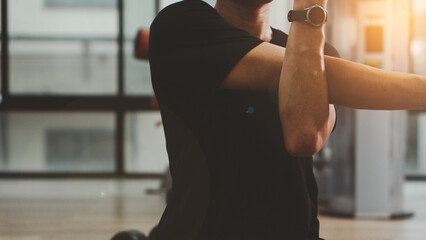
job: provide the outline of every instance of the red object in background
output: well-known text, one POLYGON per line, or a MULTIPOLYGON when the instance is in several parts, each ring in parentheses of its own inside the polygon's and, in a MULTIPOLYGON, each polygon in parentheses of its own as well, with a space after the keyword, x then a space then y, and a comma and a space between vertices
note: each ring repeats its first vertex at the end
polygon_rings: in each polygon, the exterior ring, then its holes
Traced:
MULTIPOLYGON (((137 33, 134 44, 134 56, 136 59, 143 60, 148 60, 149 40, 149 30, 144 29, 140 29, 137 33)), ((150 104, 152 109, 159 109, 159 105, 155 95, 151 98, 150 104)))
POLYGON ((146 60, 148 59, 149 39, 149 30, 144 29, 140 29, 137 33, 134 46, 135 47, 134 52, 134 57, 141 60, 146 60))
POLYGON ((151 98, 151 99, 150 103, 151 107, 155 109, 159 109, 159 104, 155 95, 151 98))

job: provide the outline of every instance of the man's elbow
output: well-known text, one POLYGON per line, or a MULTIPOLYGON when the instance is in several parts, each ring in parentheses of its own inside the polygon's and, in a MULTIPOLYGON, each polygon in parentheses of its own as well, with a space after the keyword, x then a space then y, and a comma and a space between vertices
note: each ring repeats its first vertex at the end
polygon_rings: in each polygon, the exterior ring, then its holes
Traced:
POLYGON ((287 152, 291 155, 295 157, 310 157, 314 155, 319 152, 324 144, 322 139, 319 135, 318 133, 304 133, 306 134, 301 134, 296 136, 286 137, 285 141, 285 145, 287 152))

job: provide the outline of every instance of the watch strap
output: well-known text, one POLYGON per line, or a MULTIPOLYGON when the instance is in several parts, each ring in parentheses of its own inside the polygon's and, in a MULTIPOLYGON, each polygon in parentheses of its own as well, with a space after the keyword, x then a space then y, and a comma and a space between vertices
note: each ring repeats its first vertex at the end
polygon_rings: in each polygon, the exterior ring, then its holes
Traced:
POLYGON ((303 21, 307 20, 307 16, 308 10, 304 9, 305 10, 293 10, 289 11, 288 16, 287 15, 288 19, 289 22, 298 21, 303 21))

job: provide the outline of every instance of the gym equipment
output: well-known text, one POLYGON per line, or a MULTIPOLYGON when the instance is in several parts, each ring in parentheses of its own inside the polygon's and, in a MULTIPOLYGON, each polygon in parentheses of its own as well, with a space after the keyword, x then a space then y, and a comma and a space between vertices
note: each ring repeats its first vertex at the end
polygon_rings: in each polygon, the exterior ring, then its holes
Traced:
MULTIPOLYGON (((324 151, 316 157, 321 159, 321 169, 317 169, 318 182, 321 202, 326 202, 325 208, 320 210, 321 213, 346 217, 368 218, 375 219, 389 219, 410 217, 414 213, 405 211, 403 201, 404 163, 407 113, 403 111, 374 111, 345 109, 339 108, 337 129, 330 137, 324 151)), ((409 57, 407 52, 409 40, 404 38, 409 36, 405 29, 409 29, 409 23, 408 2, 391 0, 378 1, 356 0, 356 12, 351 8, 343 8, 344 13, 340 12, 340 17, 354 20, 356 25, 356 61, 365 64, 385 70, 407 72, 409 68, 407 64, 409 57)), ((353 29, 347 27, 345 20, 340 29, 336 31, 346 36, 350 36, 353 29)), ((341 46, 348 45, 346 37, 341 46)), ((338 29, 341 23, 335 23, 338 29)))
POLYGON ((150 101, 150 104, 151 108, 155 109, 159 109, 159 104, 157 100, 156 96, 153 96, 150 101))
MULTIPOLYGON (((143 29, 139 29, 137 32, 134 42, 134 56, 136 59, 143 60, 148 60, 149 44, 149 34, 150 34, 149 30, 143 29)), ((159 105, 157 100, 155 96, 153 96, 150 102, 151 107, 154 109, 159 109, 159 105)))
POLYGON ((135 230, 128 230, 126 231, 120 232, 113 236, 111 240, 148 240, 148 238, 146 235, 139 231, 135 230))
POLYGON ((149 30, 143 29, 139 29, 136 35, 136 37, 134 43, 134 57, 137 59, 143 60, 147 60, 148 59, 149 41, 149 30))

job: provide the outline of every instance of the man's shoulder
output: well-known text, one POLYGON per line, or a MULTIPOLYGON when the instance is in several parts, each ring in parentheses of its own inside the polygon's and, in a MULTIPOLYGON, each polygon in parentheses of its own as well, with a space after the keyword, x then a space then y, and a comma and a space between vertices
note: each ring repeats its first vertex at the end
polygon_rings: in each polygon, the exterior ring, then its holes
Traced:
POLYGON ((217 13, 210 5, 200 0, 185 0, 170 5, 161 10, 156 17, 153 22, 151 26, 151 30, 154 29, 166 27, 175 27, 178 25, 188 26, 188 24, 194 24, 202 22, 202 20, 207 18, 213 14, 217 13))
POLYGON ((201 0, 183 0, 185 1, 180 1, 167 6, 160 11, 158 15, 160 17, 165 17, 175 15, 179 15, 191 13, 195 13, 197 12, 193 10, 201 10, 210 11, 214 10, 210 5, 201 0))

